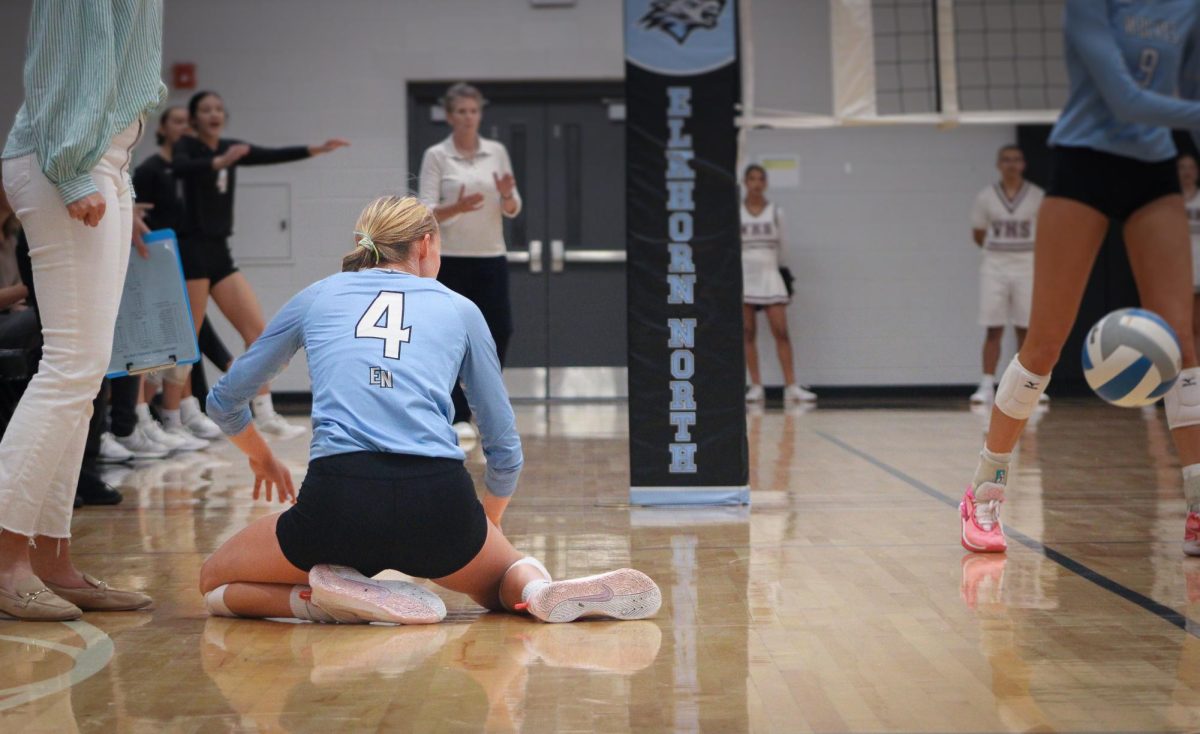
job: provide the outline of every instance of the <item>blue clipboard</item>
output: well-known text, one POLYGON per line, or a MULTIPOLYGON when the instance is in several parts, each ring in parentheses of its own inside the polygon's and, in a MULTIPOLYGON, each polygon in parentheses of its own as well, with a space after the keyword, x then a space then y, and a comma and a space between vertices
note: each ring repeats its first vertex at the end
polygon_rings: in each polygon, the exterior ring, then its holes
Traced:
POLYGON ((183 364, 192 364, 201 360, 175 232, 169 228, 145 234, 144 242, 150 253, 149 259, 142 258, 135 250, 131 254, 115 328, 112 355, 106 377, 112 378, 154 371, 183 364))

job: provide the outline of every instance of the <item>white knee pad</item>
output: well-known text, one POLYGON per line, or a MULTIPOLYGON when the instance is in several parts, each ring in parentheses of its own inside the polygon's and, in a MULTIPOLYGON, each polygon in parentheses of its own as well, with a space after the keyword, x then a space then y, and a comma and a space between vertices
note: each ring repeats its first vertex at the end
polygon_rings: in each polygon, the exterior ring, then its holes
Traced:
POLYGON ((192 365, 179 365, 163 372, 163 379, 170 384, 179 386, 185 384, 192 370, 192 365))
POLYGON ((1035 375, 1022 366, 1017 357, 1014 357, 1004 373, 996 391, 995 406, 1008 416, 1017 420, 1027 420, 1038 406, 1039 398, 1044 392, 1050 380, 1050 375, 1035 375))
POLYGON ((520 565, 529 565, 533 566, 543 574, 547 580, 551 580, 551 575, 542 562, 531 556, 526 556, 513 563, 505 572, 506 575, 520 565))
POLYGON ((1164 397, 1164 404, 1169 428, 1173 429, 1200 424, 1200 368, 1189 368, 1181 371, 1175 383, 1164 397))

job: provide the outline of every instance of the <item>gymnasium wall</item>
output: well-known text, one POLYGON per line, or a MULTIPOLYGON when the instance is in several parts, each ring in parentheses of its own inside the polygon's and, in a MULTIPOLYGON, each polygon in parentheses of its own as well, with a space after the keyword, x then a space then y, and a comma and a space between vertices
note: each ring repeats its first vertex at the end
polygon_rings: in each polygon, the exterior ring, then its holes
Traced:
MULTIPOLYGON (((353 140, 353 147, 309 162, 241 171, 240 183, 285 183, 290 189, 290 256, 273 262, 242 263, 269 316, 303 286, 336 270, 357 210, 371 195, 407 188, 405 87, 408 81, 484 78, 498 80, 611 79, 622 76, 621 4, 615 0, 580 0, 574 8, 533 9, 527 0, 441 0, 437 3, 385 0, 255 0, 172 0, 166 7, 164 62, 195 61, 200 86, 221 91, 231 112, 229 135, 265 144, 313 143, 335 135, 353 140)), ((994 150, 1012 130, 974 128, 948 132, 910 128, 794 132, 752 131, 748 136, 749 154, 793 154, 800 158, 801 185, 770 192, 789 211, 790 263, 798 277, 799 294, 790 311, 802 380, 819 385, 968 383, 976 379, 981 330, 975 326, 976 252, 969 239, 967 213, 973 194, 991 179, 994 150)), ((823 0, 754 0, 758 103, 783 109, 828 111, 831 99, 827 3, 823 0)), ((20 100, 20 65, 29 1, 0 2, 0 118, 6 127, 20 100)), ((278 390, 307 390, 302 355, 275 384, 278 390)), ((765 382, 778 385, 778 369, 772 358, 763 360, 765 382)), ((218 316, 218 328, 235 348, 241 340, 218 316)), ((771 357, 771 337, 762 334, 761 354, 771 357)))

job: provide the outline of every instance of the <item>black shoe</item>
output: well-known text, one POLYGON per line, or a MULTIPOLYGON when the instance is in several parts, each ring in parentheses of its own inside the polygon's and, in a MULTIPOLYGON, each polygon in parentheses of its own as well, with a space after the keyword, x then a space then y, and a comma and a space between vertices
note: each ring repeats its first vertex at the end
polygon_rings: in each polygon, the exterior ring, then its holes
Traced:
POLYGON ((84 471, 80 476, 77 486, 76 500, 76 507, 83 505, 115 505, 122 502, 123 496, 119 491, 102 481, 99 477, 84 471))

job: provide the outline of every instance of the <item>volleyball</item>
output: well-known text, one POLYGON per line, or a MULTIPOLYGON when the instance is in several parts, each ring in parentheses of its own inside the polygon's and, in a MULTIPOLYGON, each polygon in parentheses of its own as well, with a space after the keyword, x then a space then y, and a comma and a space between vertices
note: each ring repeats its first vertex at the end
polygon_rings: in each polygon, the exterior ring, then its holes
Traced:
POLYGON ((1153 312, 1137 308, 1127 308, 1112 312, 1095 324, 1089 332, 1083 346, 1082 361, 1086 381, 1099 397, 1112 404, 1122 407, 1135 407, 1153 404, 1172 387, 1181 369, 1181 349, 1175 332, 1162 318, 1153 312))

